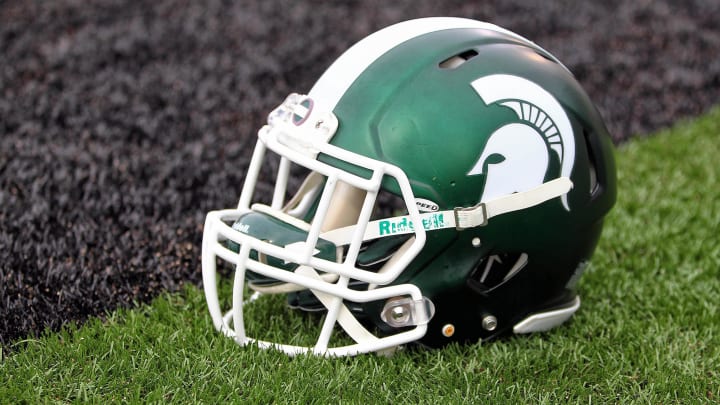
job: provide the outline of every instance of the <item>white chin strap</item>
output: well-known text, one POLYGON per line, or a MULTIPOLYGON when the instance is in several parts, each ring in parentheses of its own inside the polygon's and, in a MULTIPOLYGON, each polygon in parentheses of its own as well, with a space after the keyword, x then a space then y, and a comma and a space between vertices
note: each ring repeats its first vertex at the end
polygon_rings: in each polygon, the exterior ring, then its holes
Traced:
MULTIPOLYGON (((515 193, 483 202, 471 207, 463 207, 452 210, 439 211, 420 214, 422 225, 426 231, 449 228, 454 228, 461 230, 486 225, 490 218, 503 214, 529 208, 549 200, 566 194, 574 185, 568 177, 559 177, 527 191, 515 193)), ((415 225, 409 215, 370 221, 367 225, 363 240, 370 240, 391 235, 413 233, 415 225)), ((357 225, 352 225, 323 233, 319 236, 340 246, 349 243, 357 225)))
POLYGON ((551 199, 557 197, 564 195, 573 187, 572 181, 567 177, 560 177, 543 184, 533 189, 496 198, 485 203, 481 203, 475 206, 466 208, 457 208, 454 210, 456 226, 459 229, 463 229, 486 225, 489 218, 509 212, 521 210, 532 207, 551 199))

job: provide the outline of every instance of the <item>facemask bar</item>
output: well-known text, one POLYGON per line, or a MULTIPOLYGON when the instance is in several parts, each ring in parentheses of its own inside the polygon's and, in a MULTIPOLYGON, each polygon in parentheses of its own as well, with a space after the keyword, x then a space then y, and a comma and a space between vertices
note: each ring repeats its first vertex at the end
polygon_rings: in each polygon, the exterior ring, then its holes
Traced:
POLYGON ((423 323, 408 331, 382 338, 377 338, 362 327, 342 303, 342 299, 360 303, 381 300, 387 300, 394 297, 408 297, 415 302, 423 302, 423 298, 419 289, 415 285, 406 284, 361 291, 354 290, 347 288, 348 277, 341 277, 338 283, 333 284, 323 281, 311 266, 302 265, 295 273, 270 266, 249 258, 250 250, 262 251, 269 255, 290 261, 299 259, 296 252, 261 241, 236 231, 223 222, 236 220, 243 212, 236 210, 214 211, 208 215, 203 240, 203 280, 205 287, 206 296, 215 327, 227 336, 234 338, 241 345, 254 343, 263 348, 273 347, 292 355, 309 352, 326 355, 349 355, 385 349, 416 340, 423 336, 427 326, 423 323), (303 285, 313 291, 328 309, 324 324, 315 346, 311 348, 279 344, 257 340, 247 337, 245 333, 243 314, 243 296, 246 270, 253 271, 284 282, 303 285), (219 306, 216 284, 216 256, 236 265, 233 289, 233 306, 231 311, 223 315, 219 306), (344 329, 358 344, 333 348, 326 347, 335 323, 340 323, 344 329), (236 253, 215 241, 229 239, 241 245, 240 251, 236 253))
POLYGON ((393 281, 421 249, 425 242, 426 236, 423 227, 414 228, 415 244, 405 255, 404 260, 399 261, 396 270, 382 274, 361 270, 352 266, 360 249, 382 180, 386 176, 394 178, 399 185, 410 218, 417 223, 422 223, 422 218, 414 203, 414 197, 408 179, 402 170, 393 165, 359 155, 323 142, 290 147, 282 142, 283 137, 287 137, 286 133, 273 127, 265 126, 259 132, 259 139, 251 162, 238 206, 239 211, 248 211, 264 156, 268 147, 282 157, 279 167, 278 181, 282 194, 275 189, 271 206, 279 210, 283 203, 289 170, 289 163, 292 162, 328 177, 325 185, 306 241, 302 263, 307 264, 314 268, 374 284, 382 285, 393 281), (327 214, 331 197, 338 180, 367 192, 357 226, 353 227, 347 255, 343 263, 330 262, 311 256, 320 234, 327 214), (319 152, 373 172, 371 178, 367 179, 322 163, 314 158, 319 152))

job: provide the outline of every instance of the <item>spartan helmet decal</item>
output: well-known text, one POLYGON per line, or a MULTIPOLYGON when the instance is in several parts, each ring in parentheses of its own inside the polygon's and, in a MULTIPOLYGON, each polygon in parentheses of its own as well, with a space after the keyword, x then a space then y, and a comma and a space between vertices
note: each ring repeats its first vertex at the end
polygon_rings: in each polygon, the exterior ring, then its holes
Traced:
MULTIPOLYGON (((513 110, 521 122, 508 123, 495 131, 490 137, 480 156, 468 175, 486 174, 485 186, 481 198, 481 202, 501 196, 529 190, 542 184, 547 173, 550 149, 556 154, 561 165, 560 176, 570 177, 575 158, 575 149, 573 131, 569 120, 563 108, 553 96, 541 87, 526 79, 514 75, 497 74, 483 77, 471 82, 472 86, 487 105, 499 104, 513 110)), ((566 194, 562 196, 562 203, 566 210, 570 210, 566 194)))

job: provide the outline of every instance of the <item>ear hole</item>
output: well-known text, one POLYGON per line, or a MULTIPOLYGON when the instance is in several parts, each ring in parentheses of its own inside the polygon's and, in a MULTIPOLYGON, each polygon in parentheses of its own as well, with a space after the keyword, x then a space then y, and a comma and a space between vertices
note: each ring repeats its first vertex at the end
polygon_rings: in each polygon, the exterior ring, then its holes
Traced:
POLYGON ((528 261, 528 254, 524 253, 500 253, 487 256, 480 261, 468 280, 468 284, 475 290, 483 292, 487 292, 495 288, 509 280, 527 265, 528 261))
POLYGON ((478 52, 472 49, 471 49, 450 57, 439 63, 439 67, 445 69, 454 69, 458 67, 474 57, 478 55, 478 52))

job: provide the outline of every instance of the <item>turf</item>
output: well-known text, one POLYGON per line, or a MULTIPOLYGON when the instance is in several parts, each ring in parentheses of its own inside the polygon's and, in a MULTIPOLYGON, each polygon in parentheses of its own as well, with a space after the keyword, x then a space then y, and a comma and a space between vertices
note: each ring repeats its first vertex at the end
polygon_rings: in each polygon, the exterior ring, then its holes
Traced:
MULTIPOLYGON (((94 319, 80 327, 66 326, 62 331, 14 343, 16 349, 0 363, 0 402, 207 402, 386 403, 700 403, 720 401, 720 331, 718 311, 720 300, 720 205, 716 196, 720 169, 715 154, 720 147, 720 108, 699 119, 682 123, 651 138, 632 141, 618 149, 619 200, 609 219, 591 268, 579 283, 584 305, 570 323, 552 332, 469 346, 453 346, 440 350, 406 350, 390 358, 368 355, 347 359, 327 359, 304 356, 291 359, 277 352, 238 347, 212 330, 202 294, 196 287, 188 286, 180 293, 164 294, 150 305, 109 313, 105 321, 94 319)), ((312 333, 307 322, 292 325, 289 333, 312 333)), ((269 322, 271 328, 283 328, 276 322, 269 322)))

